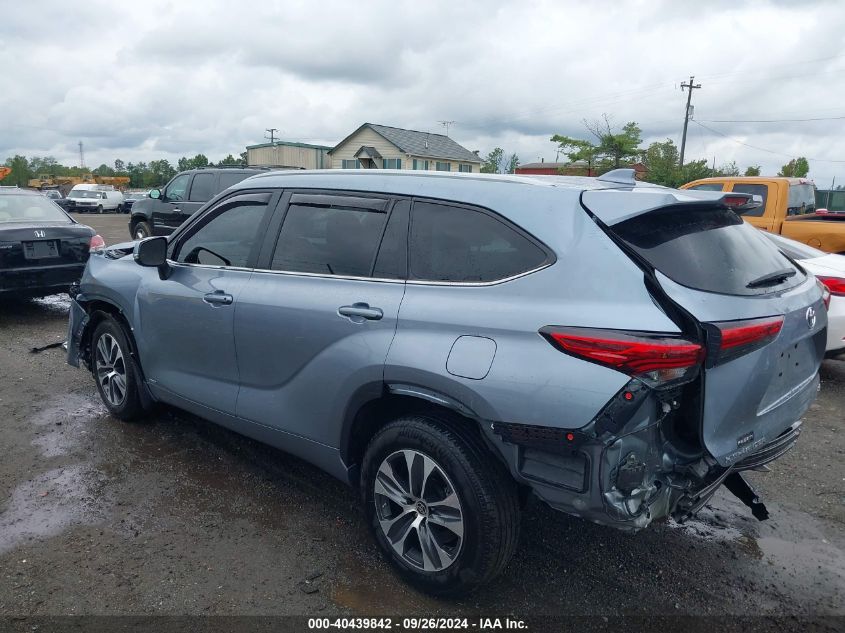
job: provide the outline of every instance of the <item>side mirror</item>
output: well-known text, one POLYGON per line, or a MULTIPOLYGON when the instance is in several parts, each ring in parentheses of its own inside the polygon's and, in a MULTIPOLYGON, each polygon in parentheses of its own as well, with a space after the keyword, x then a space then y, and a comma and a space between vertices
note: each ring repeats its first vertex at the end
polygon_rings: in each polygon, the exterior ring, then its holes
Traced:
POLYGON ((153 199, 157 199, 161 198, 162 194, 161 190, 159 189, 153 189, 148 193, 149 197, 153 199))
POLYGON ((166 237, 160 236, 146 238, 136 243, 133 252, 133 257, 136 263, 142 266, 149 267, 157 267, 159 272, 159 278, 166 279, 169 275, 170 271, 170 267, 167 262, 167 254, 168 242, 166 237))

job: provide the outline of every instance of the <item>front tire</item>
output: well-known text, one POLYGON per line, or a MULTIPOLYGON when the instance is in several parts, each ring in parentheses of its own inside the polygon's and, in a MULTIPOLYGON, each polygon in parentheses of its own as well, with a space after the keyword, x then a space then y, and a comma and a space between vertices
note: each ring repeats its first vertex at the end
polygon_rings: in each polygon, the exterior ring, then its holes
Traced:
POLYGON ((111 414, 119 419, 127 421, 135 419, 143 413, 138 386, 139 372, 132 354, 125 332, 119 323, 111 317, 107 317, 95 327, 91 342, 91 361, 92 371, 102 400, 111 414))
MULTIPOLYGON (((461 595, 469 592, 498 575, 510 560, 517 544, 520 516, 517 486, 505 468, 473 432, 450 423, 449 419, 437 413, 404 416, 390 423, 377 433, 368 446, 363 462, 361 478, 362 493, 368 524, 384 555, 407 582, 426 592, 438 595, 461 595)), ((472 424, 462 420, 456 424, 472 424)))
POLYGON ((103 214, 104 210, 102 205, 98 205, 96 209, 96 212, 99 214, 103 214))
POLYGON ((133 230, 133 239, 138 240, 144 239, 152 235, 152 230, 147 222, 141 221, 136 224, 133 230))

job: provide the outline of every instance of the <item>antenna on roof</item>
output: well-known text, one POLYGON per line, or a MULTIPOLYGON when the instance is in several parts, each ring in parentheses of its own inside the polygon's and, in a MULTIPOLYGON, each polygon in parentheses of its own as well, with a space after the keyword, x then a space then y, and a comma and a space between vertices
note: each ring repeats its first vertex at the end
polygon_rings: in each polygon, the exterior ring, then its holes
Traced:
POLYGON ((449 128, 457 122, 453 120, 450 121, 446 120, 442 120, 437 122, 445 128, 445 132, 447 137, 449 136, 449 128))

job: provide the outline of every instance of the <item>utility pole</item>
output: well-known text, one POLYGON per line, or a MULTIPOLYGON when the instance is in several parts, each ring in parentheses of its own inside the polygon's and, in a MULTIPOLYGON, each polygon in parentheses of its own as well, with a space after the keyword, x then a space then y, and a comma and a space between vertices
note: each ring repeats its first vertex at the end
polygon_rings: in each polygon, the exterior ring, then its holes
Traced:
POLYGON ((447 138, 449 135, 449 128, 457 122, 455 121, 450 121, 443 120, 437 122, 442 125, 445 129, 447 138))
POLYGON ((83 143, 81 140, 78 142, 80 161, 80 167, 83 168, 85 167, 84 156, 83 143))
POLYGON ((688 97, 686 105, 684 122, 682 139, 680 153, 680 166, 682 169, 684 162, 685 146, 687 134, 688 123, 691 112, 691 99, 693 90, 701 88, 701 84, 694 84, 694 76, 690 76, 689 83, 682 83, 680 88, 688 90, 688 97))
POLYGON ((269 138, 269 139, 272 144, 275 140, 275 132, 278 131, 278 128, 269 128, 264 131, 269 132, 270 136, 269 137, 265 135, 265 138, 269 138))

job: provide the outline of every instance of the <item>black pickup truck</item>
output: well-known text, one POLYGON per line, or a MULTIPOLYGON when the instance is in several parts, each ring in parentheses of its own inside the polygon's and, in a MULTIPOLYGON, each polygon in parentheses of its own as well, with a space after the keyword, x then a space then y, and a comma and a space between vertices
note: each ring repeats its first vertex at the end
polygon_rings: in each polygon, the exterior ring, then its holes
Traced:
POLYGON ((173 177, 163 189, 154 189, 149 192, 149 196, 136 201, 132 206, 130 220, 128 226, 131 239, 137 240, 156 235, 169 235, 207 202, 224 190, 253 175, 266 172, 264 168, 200 168, 181 172, 173 177))

